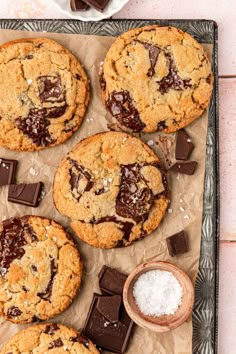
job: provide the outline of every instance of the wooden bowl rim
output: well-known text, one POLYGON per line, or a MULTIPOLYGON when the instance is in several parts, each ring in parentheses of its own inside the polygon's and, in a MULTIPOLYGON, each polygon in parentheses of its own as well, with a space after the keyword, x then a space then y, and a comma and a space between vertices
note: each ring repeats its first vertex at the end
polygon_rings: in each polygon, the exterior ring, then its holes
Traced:
POLYGON ((163 261, 152 261, 150 262, 146 262, 137 266, 130 274, 127 279, 124 285, 123 292, 123 297, 124 305, 128 314, 134 322, 142 328, 149 329, 155 332, 166 332, 174 329, 178 327, 186 321, 190 314, 191 314, 194 302, 194 288, 192 283, 190 279, 186 273, 181 269, 177 266, 169 262, 163 261), (130 296, 133 297, 133 286, 132 286, 138 277, 142 274, 148 271, 155 270, 159 270, 168 271, 172 273, 177 279, 181 284, 181 286, 185 285, 183 289, 184 291, 183 297, 185 298, 185 303, 186 311, 180 316, 175 315, 183 308, 183 302, 182 304, 174 315, 167 315, 156 318, 150 316, 146 316, 142 314, 137 305, 133 302, 133 306, 129 300, 130 296), (167 324, 158 324, 154 321, 163 321, 167 324), (129 293, 132 291, 132 294, 129 293))

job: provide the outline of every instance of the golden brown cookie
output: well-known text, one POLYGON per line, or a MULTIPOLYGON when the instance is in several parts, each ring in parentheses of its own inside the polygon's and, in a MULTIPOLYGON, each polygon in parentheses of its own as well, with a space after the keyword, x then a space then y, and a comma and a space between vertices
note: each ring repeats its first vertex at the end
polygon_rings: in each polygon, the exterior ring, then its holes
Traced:
POLYGON ((25 216, 20 218, 13 218, 3 221, 0 225, 0 316, 4 316, 8 320, 15 323, 28 323, 42 320, 46 320, 60 313, 67 308, 76 295, 81 283, 82 271, 82 264, 79 253, 73 240, 65 231, 62 226, 51 220, 36 216, 25 216))
POLYGON ((14 335, 3 348, 0 353, 1 354, 17 354, 22 353, 26 354, 35 353, 42 354, 49 353, 62 354, 60 353, 83 354, 98 354, 100 353, 95 346, 90 340, 83 336, 73 329, 60 324, 52 323, 46 323, 26 328, 15 335, 14 335))
POLYGON ((89 99, 89 88, 87 76, 78 60, 66 49, 55 41, 44 38, 22 39, 6 43, 0 47, 0 145, 16 151, 33 151, 60 144, 67 140, 80 125, 85 114, 89 99))
POLYGON ((213 85, 213 75, 211 69, 211 65, 203 48, 193 37, 177 28, 152 25, 141 28, 132 29, 118 37, 109 49, 104 62, 100 80, 102 91, 102 97, 107 109, 117 121, 121 129, 133 132, 148 132, 163 131, 167 133, 174 132, 188 125, 201 115, 210 102, 213 85))
POLYGON ((140 140, 125 133, 117 132, 108 132, 95 135, 81 141, 61 162, 56 173, 54 181, 54 203, 59 212, 67 216, 72 220, 71 225, 78 237, 93 246, 103 248, 110 248, 130 245, 133 241, 143 238, 152 232, 160 223, 166 211, 168 202, 166 173, 157 156, 149 147, 140 140))

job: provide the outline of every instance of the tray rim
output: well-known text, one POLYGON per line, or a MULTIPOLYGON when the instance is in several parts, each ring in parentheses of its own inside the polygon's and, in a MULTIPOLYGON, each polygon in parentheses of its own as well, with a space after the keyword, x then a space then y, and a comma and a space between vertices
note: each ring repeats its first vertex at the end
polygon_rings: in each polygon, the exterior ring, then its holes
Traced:
MULTIPOLYGON (((99 21, 88 21, 86 22, 74 19, 60 19, 56 18, 52 19, 32 19, 28 18, 24 19, 5 18, 0 18, 0 30, 15 30, 12 28, 2 28, 1 26, 2 22, 9 23, 25 23, 29 22, 50 23, 56 22, 69 23, 79 23, 84 26, 89 24, 94 25, 101 23, 105 23, 112 22, 110 23, 127 22, 143 22, 163 25, 166 24, 178 23, 182 24, 190 22, 193 23, 205 23, 212 24, 214 29, 213 34, 213 56, 214 60, 212 64, 214 67, 214 76, 215 78, 213 92, 215 113, 213 122, 214 132, 214 139, 213 151, 214 157, 213 170, 214 174, 213 189, 214 192, 212 206, 213 204, 213 215, 216 217, 213 225, 213 232, 214 236, 213 239, 214 243, 212 249, 212 253, 214 256, 214 306, 214 329, 213 331, 214 339, 212 344, 213 348, 213 354, 218 354, 218 317, 219 295, 219 254, 220 232, 220 197, 219 148, 219 84, 218 61, 218 25, 216 21, 211 19, 162 19, 122 18, 116 19, 112 18, 99 21)), ((29 32, 28 28, 21 30, 29 32)), ((104 34, 100 34, 101 36, 105 36, 104 34)), ((205 191, 205 183, 204 185, 204 193, 205 191)), ((201 253, 200 255, 199 261, 201 258, 201 253)), ((37 32, 36 30, 31 32, 37 32)), ((61 31, 61 33, 67 33, 61 31)), ((201 43, 207 43, 206 41, 201 43)), ((200 263, 199 265, 199 271, 200 269, 200 263)), ((201 354, 197 352, 196 354, 201 354)))

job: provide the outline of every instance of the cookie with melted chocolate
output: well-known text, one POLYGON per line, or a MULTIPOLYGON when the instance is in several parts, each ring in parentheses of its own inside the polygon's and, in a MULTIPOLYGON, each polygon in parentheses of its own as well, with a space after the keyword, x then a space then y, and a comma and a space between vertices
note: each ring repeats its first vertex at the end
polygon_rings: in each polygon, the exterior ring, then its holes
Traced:
POLYGON ((188 125, 200 116, 209 104, 213 86, 213 75, 211 69, 211 64, 204 49, 193 37, 177 28, 152 25, 141 28, 133 29, 124 33, 116 39, 110 48, 104 60, 103 69, 100 74, 100 82, 104 104, 122 130, 136 133, 162 131, 166 133, 174 132, 188 125))
POLYGON ((43 149, 63 143, 79 128, 85 114, 89 98, 89 86, 86 74, 82 66, 74 55, 58 43, 49 39, 43 38, 25 39, 18 40, 6 43, 0 47, 0 62, 2 69, 0 73, 0 145, 16 151, 31 151, 43 149))
POLYGON ((25 216, 20 218, 13 218, 3 221, 0 225, 0 282, 1 286, 0 297, 0 316, 4 316, 8 320, 15 323, 28 323, 37 321, 46 320, 58 314, 67 308, 77 293, 80 286, 82 273, 82 265, 79 253, 74 242, 62 227, 62 226, 51 220, 45 218, 34 216, 25 216))
POLYGON ((161 164, 157 155, 145 144, 141 140, 122 132, 108 132, 95 135, 81 141, 61 162, 56 173, 54 181, 54 199, 55 205, 59 212, 71 218, 71 225, 79 238, 93 246, 103 248, 108 248, 128 246, 134 241, 145 237, 158 227, 165 213, 169 201, 166 171, 161 164))
POLYGON ((100 354, 99 350, 96 347, 90 340, 73 329, 60 324, 52 323, 46 323, 38 325, 29 327, 19 332, 10 339, 1 350, 1 354, 20 353, 31 353, 35 352, 40 353, 51 352, 57 353, 57 349, 59 353, 76 354, 100 354))

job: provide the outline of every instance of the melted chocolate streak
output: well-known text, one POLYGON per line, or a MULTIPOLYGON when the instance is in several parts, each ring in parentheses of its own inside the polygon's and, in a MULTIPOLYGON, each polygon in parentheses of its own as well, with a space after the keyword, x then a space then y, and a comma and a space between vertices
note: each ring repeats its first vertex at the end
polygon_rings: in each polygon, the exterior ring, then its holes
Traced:
POLYGON ((144 165, 133 164, 131 165, 121 165, 121 177, 120 188, 119 193, 116 200, 116 210, 117 214, 123 217, 127 218, 131 218, 138 223, 147 219, 148 213, 150 209, 153 202, 154 197, 144 178, 140 172, 140 170, 144 165), (138 188, 138 182, 142 182, 146 183, 146 187, 141 189, 138 188))
POLYGON ((70 180, 71 190, 74 197, 78 200, 81 198, 82 194, 78 194, 80 195, 76 197, 75 192, 73 192, 74 189, 78 189, 79 185, 79 182, 82 176, 86 178, 87 182, 86 188, 85 188, 84 192, 86 191, 90 191, 94 184, 94 183, 92 180, 92 175, 81 165, 76 161, 70 158, 68 158, 68 159, 76 171, 76 173, 73 172, 71 167, 70 171, 69 169, 70 176, 70 180))
POLYGON ((32 242, 37 241, 37 237, 32 228, 27 222, 27 218, 12 218, 2 222, 3 230, 0 234, 0 275, 4 276, 14 259, 21 259, 25 253, 24 247, 27 243, 25 236, 26 232, 31 238, 32 242))
POLYGON ((191 79, 185 80, 183 80, 178 74, 178 72, 173 58, 170 53, 169 53, 165 51, 159 47, 146 42, 144 42, 137 40, 136 42, 143 44, 144 47, 149 51, 149 55, 150 61, 151 66, 147 74, 150 78, 151 77, 155 74, 155 66, 158 59, 160 53, 163 51, 169 63, 169 73, 158 82, 159 86, 159 91, 163 94, 169 91, 169 89, 178 90, 182 90, 192 86, 190 83, 191 79))
POLYGON ((151 65, 148 71, 147 75, 150 77, 152 77, 155 73, 155 66, 158 59, 160 52, 161 54, 161 49, 158 47, 152 44, 146 42, 142 42, 142 41, 137 40, 134 42, 137 42, 143 45, 149 52, 150 65, 151 65))
POLYGON ((92 219, 91 222, 93 224, 98 224, 106 222, 113 222, 119 225, 122 232, 124 233, 123 236, 122 240, 117 243, 116 247, 121 247, 119 246, 123 245, 123 240, 124 240, 128 241, 132 230, 132 227, 135 225, 131 222, 124 222, 116 218, 118 217, 114 216, 107 216, 96 220, 97 219, 92 219))
POLYGON ((118 92, 114 92, 111 94, 106 102, 106 106, 107 108, 110 112, 117 120, 120 124, 126 127, 136 133, 142 131, 145 127, 146 126, 140 119, 139 113, 138 111, 134 106, 132 100, 128 91, 122 91, 118 92))
POLYGON ((55 259, 54 259, 50 256, 51 261, 50 264, 51 272, 51 276, 48 284, 46 288, 43 292, 39 293, 36 294, 41 298, 46 301, 50 301, 50 296, 51 298, 53 284, 55 275, 56 275, 57 271, 57 265, 55 263, 55 259))
MULTIPOLYGON (((162 182, 165 190, 154 197, 151 190, 148 187, 138 191, 137 183, 142 180, 142 181, 146 182, 143 176, 141 175, 140 170, 143 166, 149 166, 146 164, 140 165, 136 164, 128 165, 123 165, 121 168, 122 174, 119 193, 117 197, 116 206, 116 210, 117 214, 123 217, 130 218, 137 222, 144 222, 148 218, 149 210, 151 209, 154 199, 159 198, 162 196, 168 196, 168 185, 166 172, 159 163, 150 164, 155 167, 162 173, 162 182)), ((128 241, 134 225, 134 223, 121 221, 115 216, 107 216, 96 220, 95 218, 91 220, 91 224, 97 224, 105 222, 113 222, 119 225, 124 234, 122 239, 117 243, 116 247, 120 247, 124 245, 124 240, 128 241)), ((141 234, 141 238, 144 238, 147 234, 144 229, 141 234)))
POLYGON ((58 107, 44 108, 31 108, 29 111, 28 116, 24 117, 18 117, 16 120, 16 126, 26 135, 38 146, 47 146, 55 142, 55 139, 53 140, 47 127, 50 125, 50 119, 58 118, 65 114, 67 108, 67 104, 65 102, 65 97, 61 83, 61 78, 57 76, 55 77, 43 76, 38 78, 39 90, 39 95, 41 102, 50 102, 59 103, 64 102, 63 106, 58 107))

